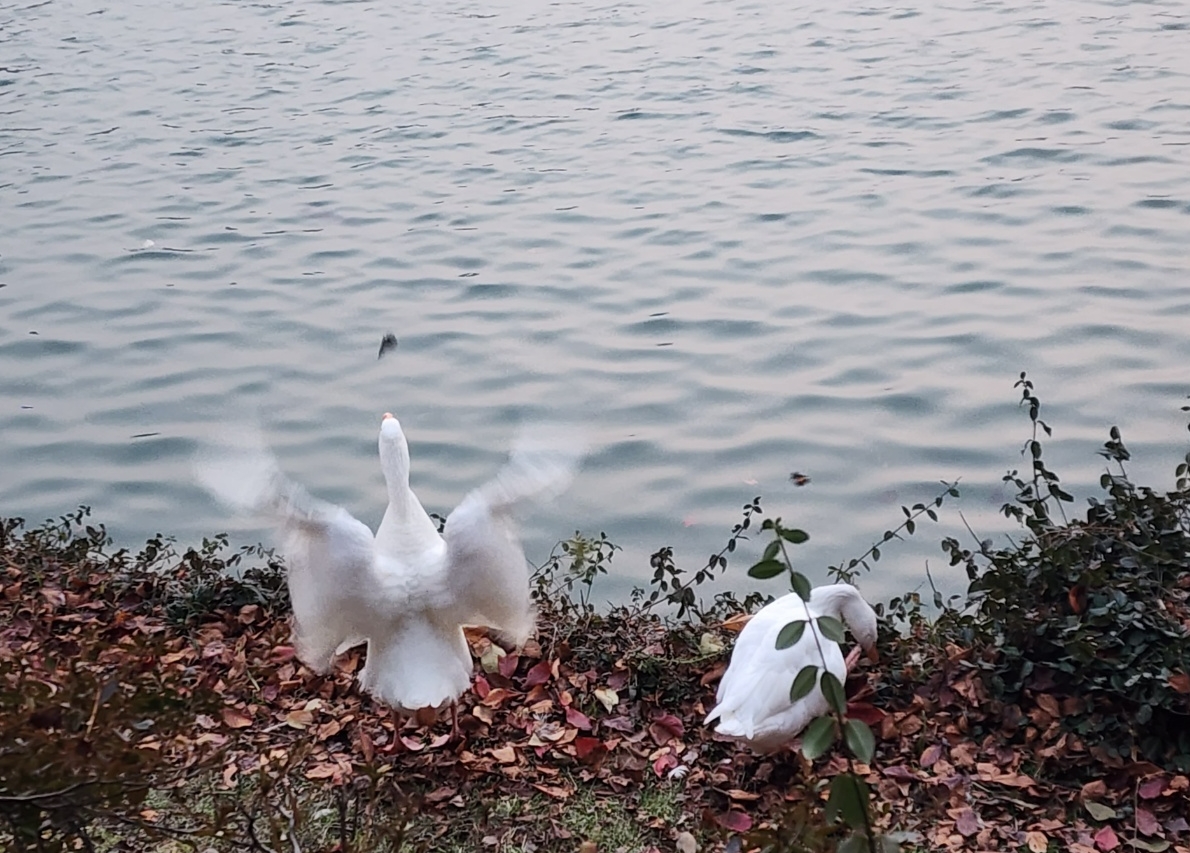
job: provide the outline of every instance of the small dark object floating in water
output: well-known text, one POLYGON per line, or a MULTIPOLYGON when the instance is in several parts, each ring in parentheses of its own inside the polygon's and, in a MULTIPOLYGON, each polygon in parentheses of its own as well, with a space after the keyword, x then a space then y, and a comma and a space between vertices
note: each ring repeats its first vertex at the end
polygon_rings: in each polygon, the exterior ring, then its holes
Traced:
POLYGON ((792 472, 789 479, 798 487, 804 486, 811 481, 810 477, 799 472, 792 472))
POLYGON ((137 439, 151 437, 160 435, 160 432, 149 432, 145 433, 136 434, 131 436, 132 439, 137 439))
POLYGON ((391 349, 395 349, 398 345, 398 341, 395 335, 391 332, 384 335, 381 342, 378 355, 378 359, 384 356, 387 351, 391 349))

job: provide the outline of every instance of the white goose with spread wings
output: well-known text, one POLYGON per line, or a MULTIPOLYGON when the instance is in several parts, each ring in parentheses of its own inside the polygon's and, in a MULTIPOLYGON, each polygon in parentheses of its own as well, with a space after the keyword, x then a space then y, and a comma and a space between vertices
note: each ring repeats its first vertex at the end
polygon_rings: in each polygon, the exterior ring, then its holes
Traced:
POLYGON ((340 650, 367 640, 367 662, 359 677, 361 686, 387 705, 406 711, 441 706, 458 698, 471 684, 472 660, 462 629, 465 624, 491 627, 519 645, 529 638, 534 626, 528 568, 512 513, 522 502, 558 494, 568 486, 581 454, 576 442, 542 430, 526 436, 494 479, 469 493, 447 519, 442 536, 409 486, 410 459, 407 441, 398 419, 386 413, 380 426, 379 451, 390 503, 375 535, 343 508, 316 499, 284 476, 258 434, 224 435, 217 451, 206 454, 197 465, 200 480, 215 496, 239 509, 265 514, 279 531, 294 615, 294 643, 298 657, 317 673, 329 672, 340 650))

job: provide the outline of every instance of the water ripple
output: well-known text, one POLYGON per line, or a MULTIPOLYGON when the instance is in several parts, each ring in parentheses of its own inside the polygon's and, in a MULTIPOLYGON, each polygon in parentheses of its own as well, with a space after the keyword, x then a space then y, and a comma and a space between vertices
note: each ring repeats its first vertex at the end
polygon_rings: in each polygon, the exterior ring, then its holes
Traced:
MULTIPOLYGON (((1027 368, 1052 406, 1052 465, 1077 492, 1098 480, 1093 450, 1117 419, 1144 472, 1165 470, 1183 451, 1177 410, 1188 381, 1190 147, 1183 11, 1173 0, 1143 3, 1042 0, 925 8, 711 4, 470 4, 301 1, 280 5, 129 2, 97 11, 72 0, 27 8, 1 31, 0 212, 7 226, 0 248, 0 511, 40 518, 89 502, 125 544, 159 530, 192 540, 229 524, 190 481, 188 455, 212 423, 255 411, 265 419, 287 470, 374 524, 382 507, 373 436, 380 411, 399 411, 414 441, 414 483, 429 508, 442 512, 498 464, 518 419, 564 413, 588 423, 597 447, 574 491, 527 522, 534 557, 579 525, 629 546, 605 594, 616 597, 648 574, 644 554, 668 542, 688 563, 720 547, 742 504, 756 495, 814 535, 801 554, 808 572, 858 551, 943 478, 964 477, 966 517, 984 533, 1003 527, 995 511, 1024 432, 1010 382, 1027 368), (392 330, 401 346, 378 361, 379 337, 392 330), (793 469, 812 475, 803 490, 788 482, 793 469)), ((923 541, 870 581, 874 595, 916 585, 935 546, 923 541)), ((935 571, 947 593, 964 582, 935 571)))

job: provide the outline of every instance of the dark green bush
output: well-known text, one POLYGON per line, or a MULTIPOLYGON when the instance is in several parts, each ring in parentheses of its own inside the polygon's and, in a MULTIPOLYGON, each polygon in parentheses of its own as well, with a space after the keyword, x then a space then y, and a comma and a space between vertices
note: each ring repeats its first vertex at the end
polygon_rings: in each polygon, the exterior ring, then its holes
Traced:
POLYGON ((1076 733, 1096 735, 1122 756, 1135 750, 1150 759, 1190 767, 1190 606, 1190 492, 1186 488, 1187 461, 1178 466, 1178 487, 1165 494, 1131 483, 1124 464, 1131 458, 1115 426, 1101 453, 1113 467, 1101 479, 1104 496, 1091 499, 1085 518, 1066 521, 1060 505, 1074 499, 1059 486, 1059 478, 1045 466, 1037 430, 1051 431, 1039 417, 1040 403, 1023 373, 1019 383, 1035 431, 1024 450, 1031 461, 1031 475, 1010 471, 1004 479, 1018 490, 1014 502, 1003 507, 1004 514, 1021 522, 1030 534, 1021 542, 996 550, 987 541, 968 551, 952 538, 942 543, 953 564, 964 564, 971 579, 969 595, 974 617, 961 622, 999 648, 987 683, 1005 702, 1019 702, 1029 694, 1046 693, 1079 698, 1079 711, 1063 721, 1076 733))

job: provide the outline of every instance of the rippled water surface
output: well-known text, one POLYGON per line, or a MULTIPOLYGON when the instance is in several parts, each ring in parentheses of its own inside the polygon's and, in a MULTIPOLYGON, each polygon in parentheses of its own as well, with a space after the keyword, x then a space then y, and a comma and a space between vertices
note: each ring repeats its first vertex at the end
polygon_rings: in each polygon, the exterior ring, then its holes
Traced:
MULTIPOLYGON (((1165 487, 1184 448, 1183 398, 1190 386, 1190 18, 1184 3, 1069 0, 884 4, 504 2, 98 2, 51 0, 0 5, 0 513, 38 519, 88 503, 124 545, 160 530, 187 542, 219 529, 254 542, 262 533, 230 519, 194 485, 188 462, 214 423, 259 412, 288 472, 374 525, 383 506, 374 440, 381 412, 395 411, 411 436, 415 487, 429 509, 442 512, 498 465, 519 421, 563 414, 589 423, 595 449, 571 493, 527 522, 531 558, 580 526, 626 546, 604 595, 618 597, 648 573, 646 554, 668 543, 690 567, 723 544, 743 502, 761 493, 767 510, 812 533, 801 553, 809 573, 860 550, 943 479, 963 478, 963 514, 983 533, 1003 528, 995 513, 1027 427, 1011 383, 1029 369, 1055 428, 1047 459, 1082 495, 1097 478, 1106 426, 1119 423, 1144 475, 1165 487), (377 360, 380 337, 392 330, 400 347, 377 360), (803 489, 788 480, 794 469, 812 477, 803 489)), ((927 556, 942 587, 962 587, 942 566, 934 530, 886 553, 867 589, 885 593, 920 584, 927 556)), ((748 547, 727 582, 746 589, 748 547)))

